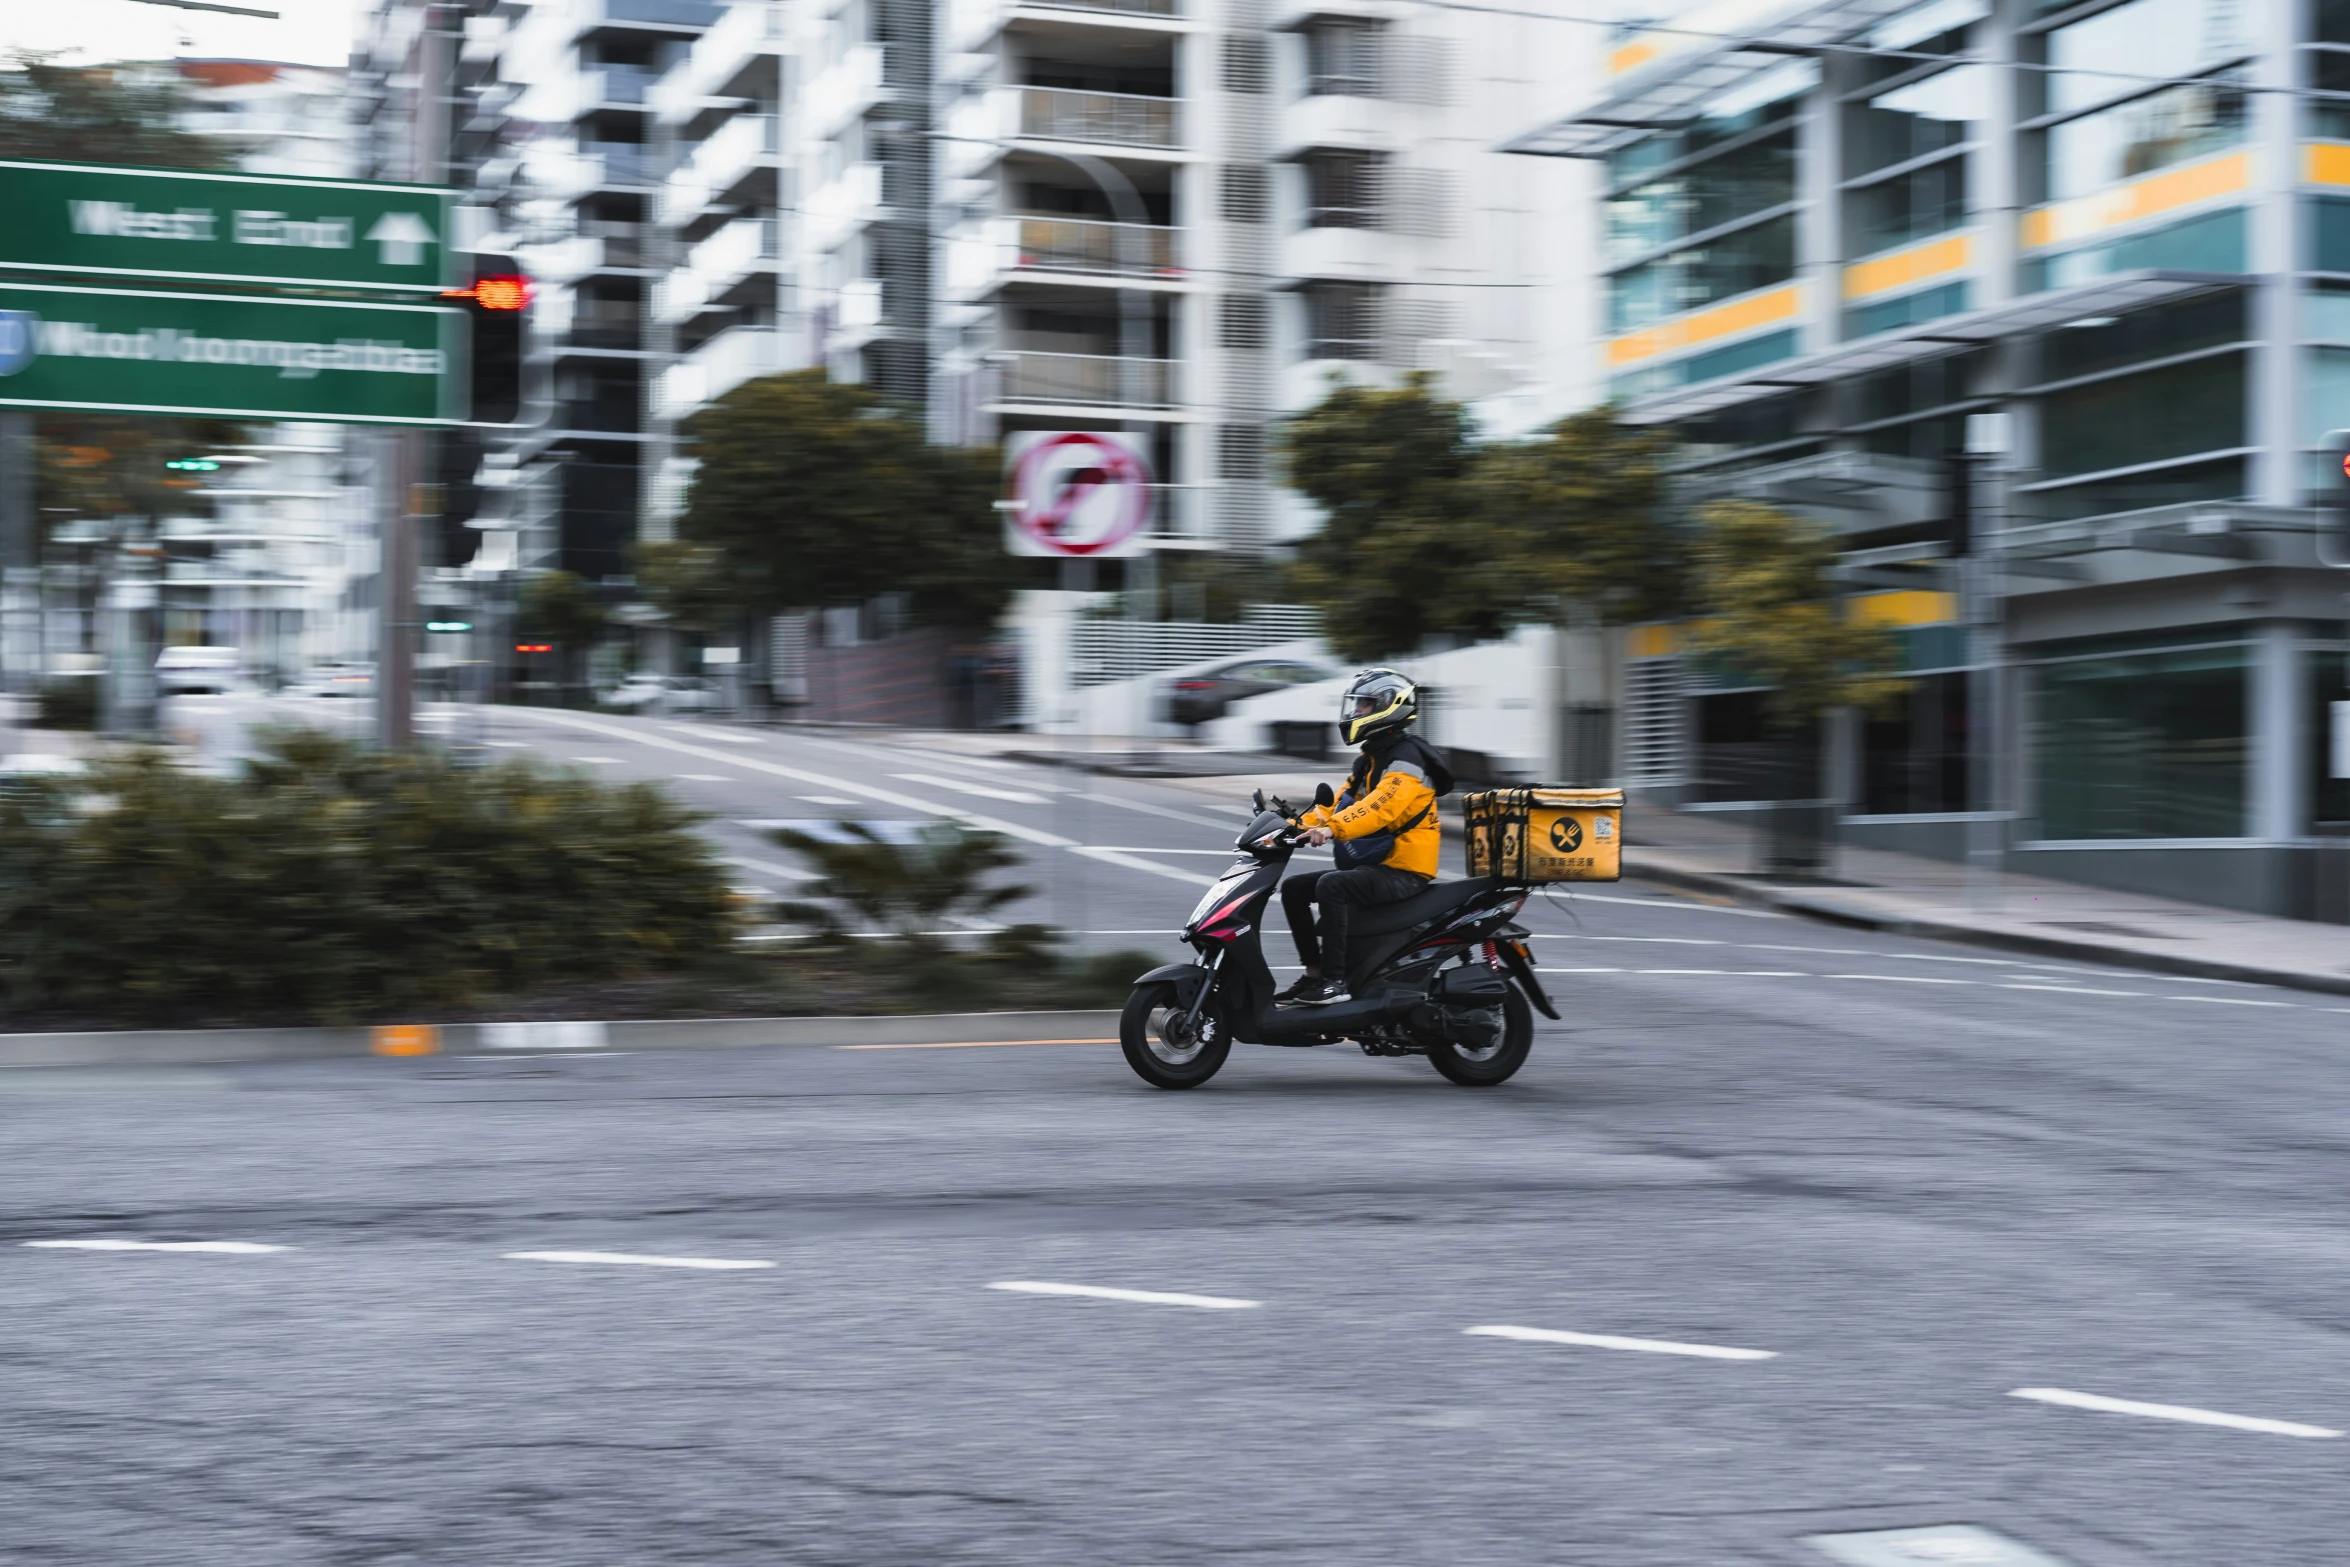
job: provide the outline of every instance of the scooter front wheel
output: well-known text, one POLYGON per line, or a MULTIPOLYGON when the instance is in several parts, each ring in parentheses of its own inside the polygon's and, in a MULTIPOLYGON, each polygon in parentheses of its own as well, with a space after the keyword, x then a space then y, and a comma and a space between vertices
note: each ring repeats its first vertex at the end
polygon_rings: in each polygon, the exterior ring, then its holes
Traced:
POLYGON ((1172 1090, 1196 1087, 1212 1078, 1228 1057, 1231 1041, 1204 1008, 1197 1033, 1184 1028, 1186 1009, 1179 1002, 1175 987, 1164 982, 1135 987, 1127 1000, 1121 1017, 1120 1038, 1123 1055, 1136 1074, 1155 1087, 1172 1090))

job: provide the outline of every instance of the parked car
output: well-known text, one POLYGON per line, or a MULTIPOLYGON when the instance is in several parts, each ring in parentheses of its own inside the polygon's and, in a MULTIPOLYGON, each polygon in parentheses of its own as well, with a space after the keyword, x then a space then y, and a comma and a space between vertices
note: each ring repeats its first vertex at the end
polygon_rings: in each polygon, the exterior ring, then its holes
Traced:
POLYGON ((372 694, 374 665, 367 662, 340 662, 316 666, 286 687, 287 695, 329 697, 364 697, 372 694))
POLYGON ((719 705, 719 695, 712 683, 699 677, 638 672, 625 677, 618 686, 603 694, 601 701, 606 706, 645 712, 709 711, 719 705))
POLYGON ((206 646, 178 646, 165 648, 154 665, 157 695, 224 694, 245 685, 240 651, 232 647, 206 646))
POLYGON ((1167 716, 1174 723, 1195 726, 1221 718, 1233 702, 1283 688, 1338 678, 1343 671, 1295 659, 1249 659, 1175 679, 1164 688, 1167 716))

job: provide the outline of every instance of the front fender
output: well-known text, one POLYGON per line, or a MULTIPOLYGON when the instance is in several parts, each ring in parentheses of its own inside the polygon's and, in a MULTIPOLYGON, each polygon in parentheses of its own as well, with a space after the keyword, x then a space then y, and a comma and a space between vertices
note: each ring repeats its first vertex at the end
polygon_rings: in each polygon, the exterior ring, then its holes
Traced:
POLYGON ((1199 989, 1208 976, 1208 971, 1196 964, 1185 963, 1164 966, 1145 973, 1133 982, 1134 989, 1156 983, 1167 983, 1175 988, 1178 1004, 1187 1009, 1193 1004, 1199 989))

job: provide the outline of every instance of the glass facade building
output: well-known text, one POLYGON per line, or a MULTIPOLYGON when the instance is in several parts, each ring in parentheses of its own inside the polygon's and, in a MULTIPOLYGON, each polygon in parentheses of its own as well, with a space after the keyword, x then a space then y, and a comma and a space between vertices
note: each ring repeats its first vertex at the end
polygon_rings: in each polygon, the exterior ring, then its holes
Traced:
MULTIPOLYGON (((1813 514, 1841 536, 1855 612, 1898 629, 1912 682, 1893 712, 1832 718, 1819 737, 1815 773, 1853 841, 1955 856, 1994 841, 2009 867, 2280 913, 2309 913, 2334 839, 2350 833, 2350 781, 2331 777, 2333 703, 2350 701, 2349 577, 2317 525, 2331 432, 2350 427, 2350 0, 1789 0, 1776 6, 1687 8, 1619 31, 1602 95, 1512 143, 1516 152, 1590 159, 1601 189, 1601 370, 1626 418, 1676 433, 1680 502, 1745 495, 1813 514)), ((1701 809, 1747 809, 1764 791, 1747 715, 1755 693, 1725 689, 1660 625, 1630 633, 1622 696, 1626 782, 1701 809)))

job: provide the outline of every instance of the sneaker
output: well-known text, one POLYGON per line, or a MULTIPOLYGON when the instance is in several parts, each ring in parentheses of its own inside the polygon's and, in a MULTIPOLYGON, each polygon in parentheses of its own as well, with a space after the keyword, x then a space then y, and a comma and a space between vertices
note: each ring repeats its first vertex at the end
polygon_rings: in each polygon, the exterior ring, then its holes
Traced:
POLYGON ((1291 995, 1289 1004, 1303 1006, 1322 1006, 1348 1001, 1352 998, 1343 981, 1325 978, 1310 985, 1301 983, 1291 995))
POLYGON ((1310 979, 1302 975, 1286 988, 1277 991, 1273 998, 1274 1005, 1285 1005, 1295 1003, 1303 993, 1320 985, 1321 981, 1317 979, 1310 979))

